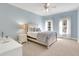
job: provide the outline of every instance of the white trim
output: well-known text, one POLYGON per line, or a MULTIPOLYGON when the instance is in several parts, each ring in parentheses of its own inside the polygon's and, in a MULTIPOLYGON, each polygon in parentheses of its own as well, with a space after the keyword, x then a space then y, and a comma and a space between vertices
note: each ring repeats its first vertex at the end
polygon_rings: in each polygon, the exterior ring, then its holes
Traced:
POLYGON ((78 38, 68 37, 64 37, 60 36, 62 37, 58 36, 57 38, 63 38, 75 40, 79 41, 78 38))
POLYGON ((79 43, 79 38, 77 38, 77 42, 79 43))
POLYGON ((75 40, 79 40, 76 38, 72 38, 71 36, 71 39, 75 40))
POLYGON ((79 39, 77 37, 77 41, 79 44, 79 39))

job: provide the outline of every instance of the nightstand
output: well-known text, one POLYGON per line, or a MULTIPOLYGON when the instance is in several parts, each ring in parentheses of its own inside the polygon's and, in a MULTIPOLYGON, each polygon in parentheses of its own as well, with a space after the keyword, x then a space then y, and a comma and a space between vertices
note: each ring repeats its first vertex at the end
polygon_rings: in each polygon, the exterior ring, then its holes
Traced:
POLYGON ((27 34, 19 34, 18 37, 18 41, 19 43, 23 43, 27 42, 27 34))

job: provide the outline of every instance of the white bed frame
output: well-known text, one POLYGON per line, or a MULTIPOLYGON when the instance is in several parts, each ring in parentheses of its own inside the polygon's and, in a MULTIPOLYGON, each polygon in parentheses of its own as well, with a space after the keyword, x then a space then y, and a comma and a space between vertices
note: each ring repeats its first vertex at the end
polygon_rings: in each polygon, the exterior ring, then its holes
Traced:
POLYGON ((37 38, 30 37, 28 34, 27 39, 29 40, 42 45, 46 46, 48 49, 49 47, 50 46, 57 41, 57 34, 55 38, 51 37, 51 39, 50 39, 45 43, 41 41, 38 41, 37 38))
MULTIPOLYGON (((27 39, 34 42, 38 43, 47 47, 48 49, 49 47, 50 46, 57 41, 57 34, 55 31, 56 35, 54 36, 53 36, 45 43, 41 41, 38 41, 37 38, 35 38, 27 34, 27 39)), ((36 26, 32 24, 31 26, 35 26, 34 27, 36 26)), ((28 27, 29 29, 29 26, 28 27)), ((28 31, 29 31, 29 30, 28 29, 28 31)))

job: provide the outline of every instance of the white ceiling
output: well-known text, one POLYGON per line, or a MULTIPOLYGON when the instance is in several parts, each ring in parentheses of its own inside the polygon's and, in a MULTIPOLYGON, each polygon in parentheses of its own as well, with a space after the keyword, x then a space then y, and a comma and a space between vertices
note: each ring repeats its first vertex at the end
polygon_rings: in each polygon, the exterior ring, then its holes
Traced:
POLYGON ((64 12, 76 9, 79 7, 79 4, 77 3, 50 3, 49 9, 48 13, 46 13, 43 6, 45 5, 42 3, 9 3, 12 5, 20 8, 31 12, 39 15, 43 15, 42 16, 54 14, 64 12), (54 6, 56 6, 56 8, 51 8, 54 6))

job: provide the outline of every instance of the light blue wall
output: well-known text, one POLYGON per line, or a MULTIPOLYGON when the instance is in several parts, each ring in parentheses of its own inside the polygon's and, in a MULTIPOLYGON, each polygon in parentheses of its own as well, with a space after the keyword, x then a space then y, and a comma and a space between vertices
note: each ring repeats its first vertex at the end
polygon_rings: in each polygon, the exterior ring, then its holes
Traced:
POLYGON ((71 11, 57 14, 53 15, 45 16, 40 16, 27 11, 21 9, 10 5, 8 4, 0 4, 0 36, 2 31, 3 32, 6 33, 4 34, 10 36, 14 38, 16 38, 16 35, 18 34, 16 34, 18 30, 18 22, 20 21, 28 23, 32 23, 37 24, 42 26, 43 30, 45 30, 44 26, 45 28, 45 20, 47 20, 49 18, 53 20, 54 24, 54 31, 56 31, 59 35, 59 22, 63 16, 67 16, 71 17, 71 35, 73 38, 77 38, 77 34, 79 36, 77 32, 77 24, 79 21, 77 23, 77 14, 79 14, 79 12, 77 13, 76 9, 75 11, 71 11))
POLYGON ((78 23, 78 28, 77 33, 78 31, 77 35, 78 33, 78 40, 79 38, 79 8, 78 10, 77 17, 78 15, 77 19, 78 17, 77 25, 78 23))
POLYGON ((53 25, 54 29, 54 31, 56 31, 59 36, 59 21, 65 16, 67 16, 71 18, 71 37, 76 38, 77 38, 77 10, 75 10, 73 11, 65 12, 53 15, 45 16, 43 16, 42 20, 43 18, 43 26, 45 26, 44 22, 45 24, 45 20, 51 19, 52 20, 53 20, 54 27, 53 25))
POLYGON ((10 36, 14 38, 16 38, 16 35, 18 34, 16 34, 19 28, 18 27, 18 22, 20 21, 28 23, 32 23, 40 25, 42 23, 41 20, 41 16, 37 15, 27 11, 21 9, 10 5, 8 4, 1 4, 0 2, 0 36, 2 31, 3 32, 6 33, 3 35, 7 35, 10 36))

